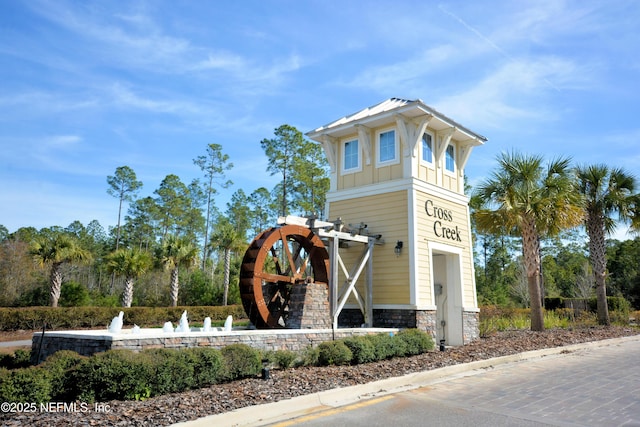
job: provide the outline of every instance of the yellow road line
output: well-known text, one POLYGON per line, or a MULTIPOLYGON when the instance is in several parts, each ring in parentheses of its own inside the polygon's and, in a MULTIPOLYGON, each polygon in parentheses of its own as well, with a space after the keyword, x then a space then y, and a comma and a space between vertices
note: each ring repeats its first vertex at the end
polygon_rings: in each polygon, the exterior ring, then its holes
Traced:
POLYGON ((393 395, 387 395, 348 405, 320 412, 313 414, 300 417, 295 419, 272 425, 274 427, 286 427, 309 421, 315 420, 324 417, 334 415, 356 409, 368 406, 382 402, 393 398, 393 395))

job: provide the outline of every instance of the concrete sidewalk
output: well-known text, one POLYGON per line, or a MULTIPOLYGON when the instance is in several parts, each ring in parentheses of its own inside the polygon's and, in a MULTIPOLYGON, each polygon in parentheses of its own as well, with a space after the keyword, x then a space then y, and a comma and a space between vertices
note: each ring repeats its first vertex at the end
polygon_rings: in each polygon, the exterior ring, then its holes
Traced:
POLYGON ((6 348, 7 347, 14 347, 31 346, 32 344, 32 340, 22 340, 18 341, 10 341, 0 342, 0 347, 6 348))
POLYGON ((200 427, 211 426, 261 426, 287 420, 333 408, 344 406, 364 400, 414 389, 448 381, 454 379, 478 374, 489 368, 547 357, 561 357, 578 351, 614 345, 629 341, 640 341, 640 335, 532 351, 480 361, 410 374, 360 385, 330 390, 267 404, 252 406, 217 415, 208 416, 197 420, 175 424, 175 426, 200 427))

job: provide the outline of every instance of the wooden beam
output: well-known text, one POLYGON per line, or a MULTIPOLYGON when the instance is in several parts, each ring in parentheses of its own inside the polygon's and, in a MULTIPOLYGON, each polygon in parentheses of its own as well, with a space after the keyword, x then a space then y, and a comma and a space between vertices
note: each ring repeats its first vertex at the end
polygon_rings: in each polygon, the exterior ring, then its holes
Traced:
POLYGON ((460 147, 460 158, 458 161, 458 167, 461 174, 467 163, 470 156, 472 150, 474 146, 470 143, 466 144, 462 143, 460 147))
POLYGON ((370 129, 366 126, 359 124, 354 125, 358 132, 358 138, 362 143, 365 159, 365 164, 370 166, 371 162, 371 155, 372 151, 371 144, 370 129))
POLYGON ((336 172, 338 167, 337 158, 337 140, 329 135, 322 135, 322 140, 321 144, 327 158, 328 162, 330 166, 331 172, 336 172))
POLYGON ((441 143, 436 143, 436 163, 438 164, 441 162, 444 155, 453 135, 457 129, 456 127, 451 127, 442 132, 442 137, 443 139, 441 143))
POLYGON ((398 129, 401 137, 401 141, 404 149, 403 153, 405 157, 411 156, 412 157, 417 157, 418 147, 423 135, 427 128, 428 124, 434 116, 429 114, 420 116, 416 119, 408 119, 403 115, 398 113, 395 116, 398 129))

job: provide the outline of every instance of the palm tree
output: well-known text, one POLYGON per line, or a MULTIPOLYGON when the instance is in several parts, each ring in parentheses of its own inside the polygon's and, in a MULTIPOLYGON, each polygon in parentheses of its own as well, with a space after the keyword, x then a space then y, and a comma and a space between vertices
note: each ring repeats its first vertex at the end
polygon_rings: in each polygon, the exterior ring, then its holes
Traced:
POLYGON ((633 234, 640 235, 640 193, 633 196, 632 201, 633 205, 632 210, 631 227, 631 231, 633 234))
POLYGON ((502 154, 497 158, 499 165, 489 178, 478 187, 477 195, 483 199, 488 206, 475 212, 476 225, 481 231, 499 233, 505 231, 509 234, 521 236, 523 255, 531 306, 531 330, 536 331, 544 331, 544 320, 542 307, 540 281, 541 264, 540 251, 540 239, 544 236, 552 236, 558 234, 561 230, 578 225, 582 220, 582 211, 579 194, 575 189, 575 183, 569 167, 570 160, 566 158, 558 158, 544 165, 542 156, 527 156, 514 152, 502 154))
POLYGON ((179 267, 190 267, 196 262, 197 258, 198 249, 184 238, 180 238, 173 235, 168 235, 163 244, 162 251, 162 257, 164 265, 171 270, 170 294, 172 305, 177 307, 179 287, 179 267))
POLYGON ((117 275, 124 276, 125 280, 125 285, 122 297, 122 307, 131 307, 133 300, 133 286, 135 280, 148 271, 152 264, 151 256, 148 252, 135 249, 127 249, 121 248, 110 254, 107 258, 107 268, 109 272, 117 275))
POLYGON ((615 230, 616 222, 612 217, 617 214, 619 220, 629 220, 633 218, 633 211, 637 195, 633 194, 635 187, 635 178, 619 168, 611 169, 603 164, 576 167, 576 172, 579 183, 579 190, 585 199, 585 225, 589 240, 589 246, 590 258, 595 278, 597 304, 598 322, 603 325, 610 325, 606 294, 606 247, 605 236, 615 230))
POLYGON ((57 307, 61 292, 61 288, 63 279, 62 272, 62 266, 64 263, 83 262, 91 260, 91 253, 79 245, 78 240, 67 234, 56 233, 52 235, 45 235, 37 237, 32 243, 30 249, 30 253, 41 267, 50 266, 50 303, 51 307, 57 307))
POLYGON ((211 244, 214 249, 218 249, 224 251, 224 263, 223 296, 222 304, 226 306, 228 302, 228 298, 230 278, 230 272, 231 254, 233 251, 242 250, 246 243, 241 232, 239 232, 228 219, 224 217, 220 217, 217 222, 215 230, 212 234, 211 239, 211 244))

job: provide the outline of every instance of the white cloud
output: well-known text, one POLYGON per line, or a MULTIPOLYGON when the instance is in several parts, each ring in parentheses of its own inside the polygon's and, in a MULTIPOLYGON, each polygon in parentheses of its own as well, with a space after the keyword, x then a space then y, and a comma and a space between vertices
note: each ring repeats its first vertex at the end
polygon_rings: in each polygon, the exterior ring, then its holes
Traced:
POLYGON ((457 118, 462 122, 494 127, 503 127, 513 120, 534 119, 553 120, 559 112, 545 102, 546 94, 574 84, 575 67, 571 62, 557 58, 546 58, 535 62, 508 61, 468 89, 452 95, 442 97, 434 102, 435 107, 457 118))
POLYGON ((83 140, 81 136, 75 135, 57 135, 44 138, 45 145, 51 148, 61 149, 72 148, 78 145, 83 140))

